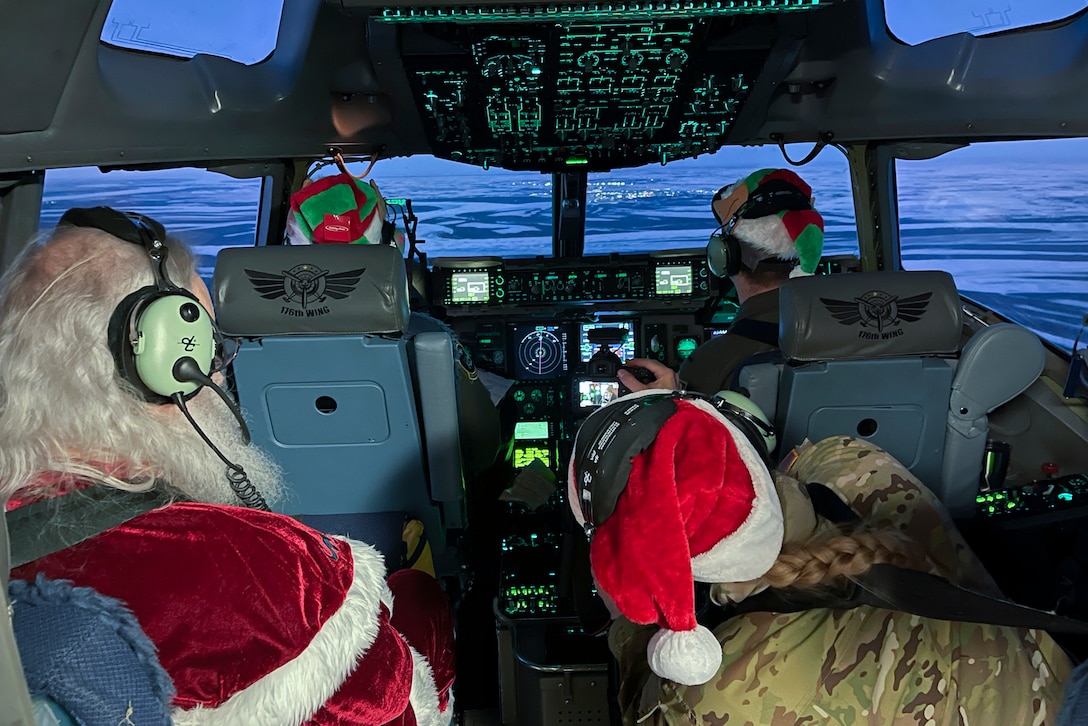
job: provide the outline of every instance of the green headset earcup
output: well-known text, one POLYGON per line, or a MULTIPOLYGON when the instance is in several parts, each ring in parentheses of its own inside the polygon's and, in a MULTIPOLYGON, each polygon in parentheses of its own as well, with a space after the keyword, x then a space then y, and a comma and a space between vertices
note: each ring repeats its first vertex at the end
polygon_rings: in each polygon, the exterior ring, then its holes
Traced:
POLYGON ((172 368, 181 357, 193 357, 202 372, 208 374, 215 351, 215 327, 210 315, 190 292, 179 288, 163 291, 150 285, 126 296, 112 313, 108 329, 108 342, 120 377, 132 385, 146 401, 159 404, 171 403, 170 395, 180 392, 188 398, 200 388, 198 383, 176 381, 172 368))
POLYGON ((772 424, 761 409, 745 395, 734 391, 724 390, 716 393, 712 400, 716 408, 732 423, 740 429, 764 461, 768 461, 777 447, 777 436, 772 424))
POLYGON ((140 310, 135 326, 136 342, 133 351, 136 372, 144 387, 158 395, 168 397, 176 393, 187 395, 194 393, 200 387, 199 383, 177 381, 173 372, 176 362, 183 357, 193 358, 204 375, 209 374, 215 350, 214 325, 209 314, 196 299, 179 291, 172 291, 151 301, 140 310))

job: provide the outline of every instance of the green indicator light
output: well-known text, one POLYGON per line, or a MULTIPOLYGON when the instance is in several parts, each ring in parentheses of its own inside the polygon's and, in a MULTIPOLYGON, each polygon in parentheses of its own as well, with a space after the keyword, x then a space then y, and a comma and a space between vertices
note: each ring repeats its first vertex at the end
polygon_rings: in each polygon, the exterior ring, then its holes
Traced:
POLYGON ((565 165, 588 165, 588 159, 580 158, 570 158, 565 161, 565 165))
POLYGON ((1016 503, 1011 501, 1006 504, 1006 505, 1008 509, 1013 509, 1016 507, 1016 503))
POLYGON ((678 341, 676 346, 678 356, 682 359, 687 359, 698 346, 698 342, 695 338, 687 337, 678 341))
POLYGON ((1072 501, 1073 497, 1073 494, 1068 492, 1063 492, 1058 495, 1058 499, 1064 501, 1072 501))
POLYGON ((481 338, 477 341, 481 344, 490 344, 492 343, 492 339, 488 338, 481 338))
POLYGON ((992 514, 993 513, 996 511, 996 508, 992 505, 988 507, 988 512, 992 514))
POLYGON ((383 8, 375 19, 389 23, 429 23, 442 22, 465 23, 488 22, 532 22, 566 20, 596 20, 614 22, 624 20, 641 22, 651 19, 679 18, 684 19, 736 15, 802 11, 833 4, 835 0, 677 0, 672 2, 648 1, 642 2, 610 3, 599 2, 540 6, 497 5, 493 7, 399 8, 383 8))

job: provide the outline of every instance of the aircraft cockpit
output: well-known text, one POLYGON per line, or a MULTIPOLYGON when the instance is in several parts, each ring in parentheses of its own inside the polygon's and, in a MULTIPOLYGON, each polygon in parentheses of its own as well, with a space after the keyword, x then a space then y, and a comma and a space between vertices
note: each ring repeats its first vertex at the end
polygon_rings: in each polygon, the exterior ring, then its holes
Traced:
MULTIPOLYGON (((1082 62, 1088 10, 1074 0, 1045 16, 1036 0, 1012 0, 1009 9, 900 0, 235 0, 209 0, 200 12, 132 0, 79 0, 64 4, 3 2, 0 46, 0 260, 4 272, 71 207, 109 206, 155 218, 192 248, 199 276, 211 290, 218 328, 234 355, 223 389, 239 401, 254 439, 294 481, 278 512, 315 529, 373 543, 388 569, 431 568, 457 610, 457 714, 467 726, 618 724, 615 664, 601 629, 608 615, 590 574, 587 532, 571 509, 571 459, 580 425, 627 393, 619 371, 636 358, 675 371, 733 332, 743 297, 707 247, 730 236, 747 201, 721 219, 715 204, 758 169, 797 173, 812 189, 772 190, 789 204, 766 215, 819 211, 822 249, 803 273, 786 279, 767 349, 746 358, 727 386, 763 411, 785 450, 809 437, 850 436, 884 447, 930 486, 1011 600, 1077 617, 1088 615, 1088 411, 1084 188, 1088 85, 1082 62), (386 209, 344 225, 344 244, 298 235, 303 194, 336 177, 355 207, 319 211, 320 224, 340 224, 342 212, 386 209), (465 441, 486 428, 464 418, 458 396, 471 383, 502 443, 487 466, 470 467, 465 441), (922 15, 949 17, 951 29, 925 36, 922 15)), ((0 722, 8 722, 7 675, 18 653, 0 627, 0 722)), ((333 542, 316 538, 315 550, 345 566, 333 542)), ((5 413, 7 380, 0 371, 0 418, 5 413)), ((800 266, 800 249, 777 262, 800 266)))

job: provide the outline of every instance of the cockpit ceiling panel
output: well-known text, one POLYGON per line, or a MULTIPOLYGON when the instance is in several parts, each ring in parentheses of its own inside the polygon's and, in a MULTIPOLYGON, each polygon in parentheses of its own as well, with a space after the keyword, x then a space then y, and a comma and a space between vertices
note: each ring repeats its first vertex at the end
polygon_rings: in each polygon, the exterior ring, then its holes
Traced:
MULTIPOLYGON (((556 2, 499 2, 467 4, 445 3, 416 3, 406 6, 380 8, 373 16, 378 22, 401 23, 527 23, 550 22, 640 22, 671 19, 702 19, 740 15, 753 15, 805 11, 832 4, 837 0, 632 0, 625 2, 587 2, 578 3, 556 2)), ((344 7, 366 4, 344 0, 344 7)))
POLYGON ((452 23, 423 26, 406 35, 401 57, 434 154, 457 161, 518 170, 562 171, 580 169, 598 171, 676 160, 715 151, 722 145, 771 49, 769 40, 765 47, 732 48, 711 41, 751 20, 739 17, 726 20, 674 19, 624 23, 584 22, 467 25, 452 23))

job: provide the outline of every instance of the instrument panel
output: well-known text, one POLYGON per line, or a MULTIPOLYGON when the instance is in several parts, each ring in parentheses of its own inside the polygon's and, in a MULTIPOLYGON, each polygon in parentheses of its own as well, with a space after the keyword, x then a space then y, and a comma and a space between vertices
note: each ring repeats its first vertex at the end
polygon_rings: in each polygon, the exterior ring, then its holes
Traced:
POLYGON ((452 257, 435 258, 432 262, 436 301, 452 315, 478 312, 481 307, 501 305, 520 305, 638 300, 669 301, 690 301, 707 297, 714 287, 703 249, 686 249, 647 255, 626 255, 622 257, 586 257, 575 260, 549 259, 456 258, 452 257))

